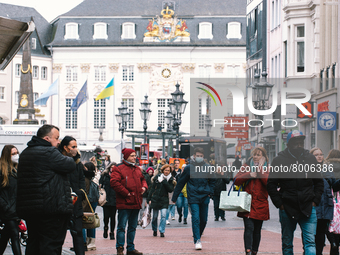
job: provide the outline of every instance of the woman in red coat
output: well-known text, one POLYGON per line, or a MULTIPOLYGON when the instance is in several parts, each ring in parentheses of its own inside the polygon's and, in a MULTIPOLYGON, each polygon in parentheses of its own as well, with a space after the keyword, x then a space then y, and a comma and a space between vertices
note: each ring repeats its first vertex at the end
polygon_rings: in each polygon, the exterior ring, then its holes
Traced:
POLYGON ((257 255, 261 237, 261 232, 263 221, 269 219, 268 193, 266 188, 269 172, 268 157, 265 149, 261 147, 257 147, 252 152, 252 157, 240 169, 235 178, 235 185, 243 185, 245 191, 252 195, 251 209, 250 212, 239 212, 237 217, 242 217, 244 222, 244 242, 246 253, 246 255, 257 255))

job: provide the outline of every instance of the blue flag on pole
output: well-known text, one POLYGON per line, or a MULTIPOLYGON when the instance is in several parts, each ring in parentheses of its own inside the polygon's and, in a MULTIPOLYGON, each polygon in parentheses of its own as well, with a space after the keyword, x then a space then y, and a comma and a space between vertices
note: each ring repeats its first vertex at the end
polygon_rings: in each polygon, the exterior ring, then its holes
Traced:
POLYGON ((56 81, 51 84, 47 91, 42 94, 34 103, 36 105, 46 105, 48 100, 50 96, 59 94, 58 93, 58 78, 56 81))
POLYGON ((87 101, 88 97, 87 88, 87 81, 86 81, 83 86, 74 100, 72 105, 71 108, 72 111, 77 111, 80 106, 87 101))

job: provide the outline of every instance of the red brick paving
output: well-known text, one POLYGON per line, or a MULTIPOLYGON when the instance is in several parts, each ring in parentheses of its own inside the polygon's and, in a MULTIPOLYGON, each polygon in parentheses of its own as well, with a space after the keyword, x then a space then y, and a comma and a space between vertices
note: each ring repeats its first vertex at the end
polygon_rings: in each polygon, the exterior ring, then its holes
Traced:
MULTIPOLYGON (((135 241, 135 248, 140 251, 142 251, 144 255, 165 254, 233 254, 237 255, 241 254, 245 254, 243 246, 243 228, 225 228, 206 228, 202 240, 201 238, 203 249, 199 251, 195 251, 193 241, 191 228, 170 228, 165 230, 165 238, 159 237, 159 232, 157 237, 152 237, 152 229, 137 229, 135 241)), ((277 233, 271 232, 266 230, 262 230, 262 237, 258 255, 259 254, 281 254, 281 235, 277 233)), ((103 231, 98 229, 96 232, 96 244, 97 248, 96 251, 90 251, 86 252, 86 255, 90 255, 95 254, 99 255, 110 254, 116 254, 115 240, 105 239, 103 237, 103 231)), ((294 254, 302 254, 302 246, 300 238, 294 238, 294 254)), ((72 240, 70 234, 68 233, 64 244, 64 248, 72 246, 72 240)), ((324 254, 328 254, 329 250, 329 246, 326 246, 324 250, 324 254)))

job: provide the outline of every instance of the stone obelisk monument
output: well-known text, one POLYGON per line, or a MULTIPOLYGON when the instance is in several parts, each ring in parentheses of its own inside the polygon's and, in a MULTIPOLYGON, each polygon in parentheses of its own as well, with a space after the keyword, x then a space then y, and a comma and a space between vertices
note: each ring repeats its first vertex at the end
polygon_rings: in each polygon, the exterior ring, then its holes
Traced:
POLYGON ((13 124, 24 124, 29 125, 38 124, 38 120, 35 119, 35 112, 33 98, 32 74, 32 70, 33 70, 31 62, 31 49, 30 38, 23 44, 23 52, 21 70, 19 97, 19 105, 17 111, 17 118, 13 122, 13 124))

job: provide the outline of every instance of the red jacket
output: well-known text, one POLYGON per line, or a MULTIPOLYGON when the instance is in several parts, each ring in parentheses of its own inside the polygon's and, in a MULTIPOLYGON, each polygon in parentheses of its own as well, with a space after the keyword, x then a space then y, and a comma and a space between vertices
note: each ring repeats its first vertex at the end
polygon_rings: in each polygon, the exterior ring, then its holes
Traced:
MULTIPOLYGON (((235 177, 235 185, 241 185, 244 183, 248 183, 245 188, 245 191, 252 195, 251 210, 250 212, 238 212, 237 217, 245 217, 254 219, 259 220, 269 220, 269 214, 268 193, 266 188, 269 172, 262 172, 262 168, 259 168, 260 172, 257 172, 257 178, 250 178, 250 171, 246 171, 246 169, 241 166, 240 170, 235 177)), ((248 166, 248 164, 243 164, 244 167, 248 166)))
POLYGON ((116 209, 141 209, 142 199, 143 199, 142 192, 142 187, 148 188, 146 181, 139 167, 127 164, 128 163, 124 162, 120 164, 113 167, 110 178, 110 186, 115 190, 116 194, 116 209), (127 196, 130 192, 131 196, 127 196))

